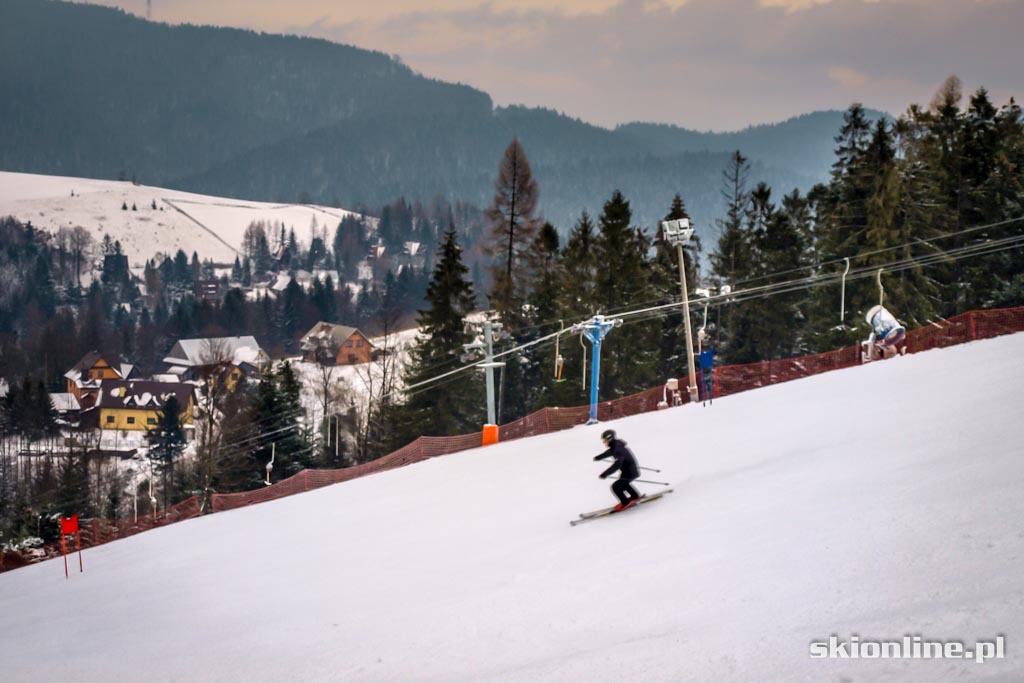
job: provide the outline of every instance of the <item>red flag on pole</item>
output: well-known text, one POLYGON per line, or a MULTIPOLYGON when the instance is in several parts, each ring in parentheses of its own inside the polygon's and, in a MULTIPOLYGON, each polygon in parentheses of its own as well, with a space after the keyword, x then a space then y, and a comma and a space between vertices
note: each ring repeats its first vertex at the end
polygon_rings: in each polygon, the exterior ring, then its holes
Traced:
POLYGON ((68 519, 61 518, 61 533, 64 534, 78 533, 78 519, 77 514, 68 519))
POLYGON ((78 550, 80 563, 80 572, 84 571, 81 553, 81 536, 79 531, 78 516, 76 514, 69 518, 61 518, 61 534, 62 548, 64 559, 66 577, 68 577, 68 570, 67 566, 65 534, 75 534, 78 546, 78 550))

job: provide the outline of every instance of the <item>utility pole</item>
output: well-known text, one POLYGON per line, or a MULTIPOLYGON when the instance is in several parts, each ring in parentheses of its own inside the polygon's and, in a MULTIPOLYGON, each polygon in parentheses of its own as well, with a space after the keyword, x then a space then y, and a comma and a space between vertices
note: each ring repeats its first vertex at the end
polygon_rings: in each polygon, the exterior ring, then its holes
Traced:
POLYGON ((487 414, 488 425, 497 425, 494 390, 494 369, 505 366, 505 362, 495 362, 493 351, 493 338, 495 330, 501 329, 501 324, 488 320, 483 323, 484 333, 484 341, 463 345, 467 352, 480 349, 484 351, 485 356, 484 363, 477 366, 485 370, 486 390, 487 414))
POLYGON ((691 402, 697 402, 699 398, 696 384, 696 380, 687 287, 685 273, 685 265, 683 248, 689 241, 694 231, 686 217, 681 219, 662 222, 663 236, 667 243, 676 246, 679 265, 685 335, 685 348, 687 359, 687 369, 688 373, 687 388, 691 402))

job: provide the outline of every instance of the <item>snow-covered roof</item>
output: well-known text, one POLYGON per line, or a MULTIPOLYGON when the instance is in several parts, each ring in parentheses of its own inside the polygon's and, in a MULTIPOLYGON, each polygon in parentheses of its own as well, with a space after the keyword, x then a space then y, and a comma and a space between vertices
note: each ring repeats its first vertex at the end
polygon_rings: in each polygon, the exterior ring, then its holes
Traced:
POLYGON ((256 364, 264 362, 269 358, 252 335, 236 337, 185 339, 176 343, 168 356, 163 361, 173 366, 198 367, 229 361, 236 365, 244 363, 256 364))
POLYGON ((168 383, 168 382, 173 383, 181 381, 180 375, 187 369, 178 367, 171 370, 171 372, 166 374, 154 374, 152 377, 153 381, 168 383))
POLYGON ((6 380, 0 377, 0 398, 4 397, 8 394, 9 390, 9 386, 6 380))
POLYGON ((55 410, 59 412, 67 412, 80 410, 80 405, 76 395, 69 393, 50 393, 51 402, 55 410))
POLYGON ((358 328, 324 322, 320 321, 302 338, 301 343, 303 350, 313 350, 322 346, 332 350, 336 349, 353 335, 359 332, 358 328))
POLYGON ((404 243, 405 251, 411 256, 416 256, 422 246, 420 242, 408 241, 404 243))
POLYGON ((196 387, 187 383, 175 382, 167 383, 150 381, 118 380, 109 380, 104 383, 97 405, 102 408, 145 409, 160 410, 171 395, 176 396, 180 407, 184 409, 193 395, 196 387))
POLYGON ((275 282, 269 287, 276 292, 283 292, 291 281, 292 276, 287 273, 279 273, 275 282))

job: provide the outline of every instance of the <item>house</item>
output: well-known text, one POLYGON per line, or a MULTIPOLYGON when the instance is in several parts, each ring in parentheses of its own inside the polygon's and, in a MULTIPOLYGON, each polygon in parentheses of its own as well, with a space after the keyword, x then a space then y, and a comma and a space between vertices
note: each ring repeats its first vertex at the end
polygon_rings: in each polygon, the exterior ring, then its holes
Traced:
POLYGON ((173 395, 181 408, 180 421, 183 426, 192 425, 195 402, 195 385, 188 383, 167 383, 144 380, 108 380, 103 382, 103 386, 95 406, 82 412, 81 427, 120 430, 148 430, 156 427, 167 400, 173 395))
POLYGON ((319 322, 300 340, 305 361, 318 362, 324 365, 351 365, 371 362, 373 353, 373 345, 357 328, 323 322, 319 322))
POLYGON ((96 351, 90 351, 72 369, 65 373, 67 393, 74 395, 82 409, 90 408, 94 404, 103 380, 115 380, 130 379, 134 366, 127 364, 114 364, 109 362, 96 351))
POLYGON ((239 337, 205 338, 179 340, 163 360, 169 365, 167 373, 176 375, 183 380, 191 380, 204 375, 208 371, 227 365, 232 367, 232 378, 228 379, 232 384, 243 375, 249 377, 257 376, 270 361, 269 357, 262 349, 254 337, 249 336, 239 337))
POLYGON ((206 279, 197 279, 194 286, 194 292, 197 299, 204 301, 219 301, 222 294, 221 281, 215 278, 210 278, 206 279))
POLYGON ((73 393, 50 393, 51 403, 56 414, 58 420, 67 425, 76 425, 79 420, 81 407, 78 398, 73 393))

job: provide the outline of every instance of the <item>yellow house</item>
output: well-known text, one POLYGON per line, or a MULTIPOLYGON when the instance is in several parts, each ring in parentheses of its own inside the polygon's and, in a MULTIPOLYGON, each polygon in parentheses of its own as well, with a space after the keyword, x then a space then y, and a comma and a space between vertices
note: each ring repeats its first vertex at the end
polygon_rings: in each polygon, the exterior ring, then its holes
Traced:
POLYGON ((128 379, 133 369, 133 365, 123 364, 111 364, 96 351, 90 351, 75 366, 64 375, 66 379, 66 392, 75 396, 84 410, 94 405, 103 381, 112 380, 128 379))
POLYGON ((192 425, 195 405, 195 386, 188 383, 127 380, 129 381, 108 380, 103 382, 101 394, 95 410, 96 422, 88 426, 114 430, 149 430, 156 427, 167 400, 174 395, 182 409, 179 419, 183 427, 192 425))

